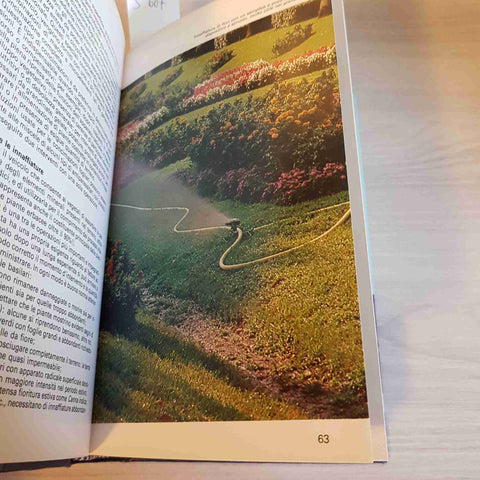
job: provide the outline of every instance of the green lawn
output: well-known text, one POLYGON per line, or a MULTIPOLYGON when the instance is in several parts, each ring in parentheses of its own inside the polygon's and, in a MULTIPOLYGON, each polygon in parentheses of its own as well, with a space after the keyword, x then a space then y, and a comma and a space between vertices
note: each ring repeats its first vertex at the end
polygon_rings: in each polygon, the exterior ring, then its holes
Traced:
MULTIPOLYGON (((365 416, 363 360, 356 288, 351 222, 343 224, 322 240, 283 257, 235 271, 221 271, 217 261, 236 236, 226 230, 197 234, 173 233, 173 227, 183 213, 177 211, 149 212, 112 207, 109 238, 120 241, 145 273, 144 286, 153 297, 173 300, 161 302, 162 316, 140 312, 137 316, 138 327, 134 338, 129 339, 103 332, 100 337, 99 377, 94 419, 98 421, 226 420, 303 418, 308 415, 302 408, 249 388, 248 382, 234 366, 181 337, 174 329, 191 308, 224 322, 236 322, 254 342, 255 351, 264 358, 282 359, 271 368, 277 378, 289 378, 296 388, 323 392, 332 408, 329 415, 343 418, 365 416)), ((114 195, 113 202, 141 206, 188 206, 192 212, 180 229, 222 224, 227 217, 240 217, 245 239, 231 254, 226 263, 248 261, 300 244, 326 230, 338 220, 348 207, 312 214, 314 210, 349 200, 346 192, 287 207, 265 204, 248 205, 230 201, 207 202, 172 178, 171 172, 188 166, 188 159, 141 177, 114 195), (254 232, 252 228, 278 221, 267 228, 254 232)))
MULTIPOLYGON (((362 361, 351 226, 349 222, 339 227, 323 240, 291 254, 269 262, 230 272, 219 271, 218 259, 235 238, 229 231, 221 231, 205 234, 178 234, 173 232, 173 226, 183 213, 177 212, 143 212, 112 208, 110 236, 115 240, 120 239, 146 274, 149 288, 155 294, 169 294, 194 302, 206 311, 220 316, 226 320, 242 320, 246 328, 257 336, 259 345, 267 349, 292 350, 298 358, 298 364, 320 357, 328 358, 330 365, 349 369, 354 364, 358 367, 362 361), (291 338, 289 345, 285 343, 285 338, 291 338)), ((208 207, 217 213, 207 225, 195 212, 195 196, 186 202, 192 213, 181 228, 217 225, 228 217, 240 217, 246 238, 227 258, 227 264, 255 259, 299 244, 326 230, 337 221, 345 211, 345 207, 315 215, 308 214, 312 210, 346 201, 347 191, 339 194, 287 207, 265 204, 247 205, 231 201, 216 201, 208 207), (249 234, 253 227, 279 220, 288 218, 286 222, 249 234)), ((168 190, 172 185, 161 172, 156 171, 137 180, 116 194, 113 201, 117 203, 147 206, 182 206, 182 194, 178 197, 168 190)))
POLYGON ((269 395, 250 391, 241 376, 229 365, 180 338, 169 328, 147 315, 138 314, 138 328, 135 341, 101 331, 99 339, 99 354, 93 422, 149 422, 174 421, 209 421, 297 419, 306 418, 302 411, 284 402, 273 399, 269 395))

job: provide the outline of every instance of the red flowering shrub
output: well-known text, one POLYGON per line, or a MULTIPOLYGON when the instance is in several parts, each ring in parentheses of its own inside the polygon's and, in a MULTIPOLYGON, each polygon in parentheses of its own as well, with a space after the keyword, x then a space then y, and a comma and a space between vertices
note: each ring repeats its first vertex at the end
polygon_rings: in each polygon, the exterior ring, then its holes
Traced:
POLYGON ((210 75, 215 72, 219 69, 229 61, 230 61, 233 56, 233 50, 229 49, 215 52, 208 61, 204 69, 204 75, 210 75))
POLYGON ((136 324, 135 317, 136 311, 140 303, 140 284, 143 279, 143 272, 137 270, 134 258, 130 260, 126 251, 119 240, 115 243, 109 241, 105 264, 104 284, 102 300, 102 307, 101 328, 108 331, 128 335, 134 331, 136 324))
POLYGON ((160 83, 160 87, 163 88, 167 87, 169 85, 175 81, 183 72, 183 66, 181 66, 169 73, 164 80, 160 83))

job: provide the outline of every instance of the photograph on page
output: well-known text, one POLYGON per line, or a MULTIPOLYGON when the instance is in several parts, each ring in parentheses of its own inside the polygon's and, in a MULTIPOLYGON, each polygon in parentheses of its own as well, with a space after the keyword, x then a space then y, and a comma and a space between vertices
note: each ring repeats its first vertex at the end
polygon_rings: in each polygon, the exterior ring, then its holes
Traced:
MULTIPOLYGON (((196 45, 155 65, 122 90, 102 308, 93 420, 94 424, 108 424, 113 437, 121 424, 165 424, 171 434, 175 424, 190 422, 205 432, 218 428, 198 425, 237 422, 238 433, 245 423, 266 425, 267 421, 291 421, 358 420, 357 436, 365 441, 362 460, 370 458, 367 397, 342 114, 333 19, 330 2, 288 2, 288 8, 275 8, 266 1, 235 15, 220 1, 227 28, 203 32, 196 45)), ((314 441, 329 444, 329 434, 318 431, 314 441)), ((198 458, 198 454, 184 452, 179 458, 198 458)), ((160 33, 149 44, 169 38, 160 33)), ((205 17, 217 4, 204 8, 205 17)), ((164 458, 172 458, 164 448, 164 458)), ((182 29, 181 22, 171 28, 182 29)))

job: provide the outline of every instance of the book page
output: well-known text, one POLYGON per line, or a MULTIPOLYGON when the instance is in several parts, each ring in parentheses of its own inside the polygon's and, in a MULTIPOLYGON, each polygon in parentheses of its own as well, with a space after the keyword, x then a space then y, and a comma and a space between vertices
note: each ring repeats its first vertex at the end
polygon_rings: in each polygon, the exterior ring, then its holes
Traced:
POLYGON ((217 1, 172 24, 127 57, 121 104, 102 315, 92 431, 92 453, 105 455, 162 458, 243 461, 368 462, 385 459, 385 439, 373 310, 342 3, 325 1, 247 0, 243 2, 217 1))
POLYGON ((86 454, 88 450, 104 261, 123 56, 123 33, 114 1, 20 1, 2 3, 0 9, 0 427, 2 434, 0 445, 0 463, 68 458, 86 454))

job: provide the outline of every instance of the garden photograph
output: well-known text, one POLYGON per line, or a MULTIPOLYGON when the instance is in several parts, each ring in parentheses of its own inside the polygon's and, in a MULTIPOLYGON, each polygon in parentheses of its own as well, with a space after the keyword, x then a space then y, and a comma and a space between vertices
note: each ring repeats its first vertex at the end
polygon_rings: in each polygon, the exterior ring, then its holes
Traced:
POLYGON ((330 1, 314 0, 291 7, 221 35, 174 58, 147 73, 122 92, 101 317, 93 419, 94 423, 323 419, 368 417, 363 355, 334 33, 330 1))

